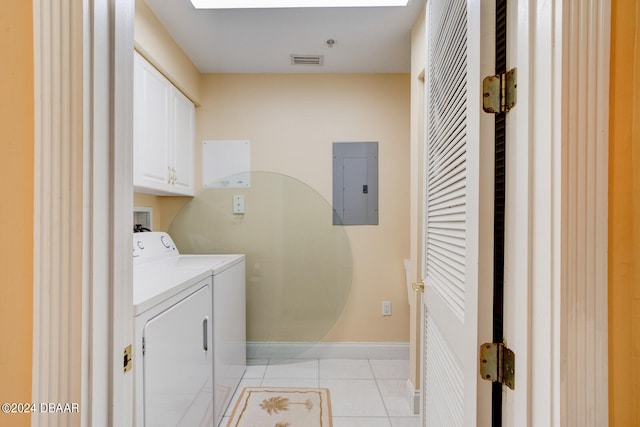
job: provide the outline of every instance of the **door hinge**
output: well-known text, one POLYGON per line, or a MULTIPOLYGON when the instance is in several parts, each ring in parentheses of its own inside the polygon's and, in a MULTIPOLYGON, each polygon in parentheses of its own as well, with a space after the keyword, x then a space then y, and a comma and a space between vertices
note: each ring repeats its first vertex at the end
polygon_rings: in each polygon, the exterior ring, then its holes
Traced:
POLYGON ((480 374, 482 378, 489 381, 502 383, 513 390, 515 385, 515 355, 513 351, 508 348, 502 343, 484 343, 480 348, 480 374))
POLYGON ((517 99, 517 69, 514 68, 503 74, 485 77, 483 81, 483 110, 488 113, 506 113, 516 105, 517 99))
POLYGON ((123 363, 124 373, 125 373, 131 370, 132 366, 132 347, 133 346, 129 345, 124 349, 124 365, 123 363))

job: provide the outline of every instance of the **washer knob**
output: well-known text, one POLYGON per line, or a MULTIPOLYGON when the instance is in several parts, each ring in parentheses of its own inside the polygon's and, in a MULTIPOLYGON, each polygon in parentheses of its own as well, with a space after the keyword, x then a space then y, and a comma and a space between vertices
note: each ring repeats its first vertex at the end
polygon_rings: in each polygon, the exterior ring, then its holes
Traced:
POLYGON ((160 236, 161 242, 165 248, 170 248, 171 246, 171 245, 167 240, 166 236, 164 235, 160 236))

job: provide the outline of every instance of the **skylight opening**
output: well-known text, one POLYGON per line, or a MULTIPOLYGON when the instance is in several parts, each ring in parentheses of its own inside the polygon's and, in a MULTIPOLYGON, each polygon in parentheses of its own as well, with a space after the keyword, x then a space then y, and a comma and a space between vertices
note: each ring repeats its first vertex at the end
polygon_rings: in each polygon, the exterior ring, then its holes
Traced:
POLYGON ((317 8, 340 7, 381 7, 404 6, 408 4, 409 0, 190 0, 193 5, 196 9, 245 9, 252 8, 256 9, 263 8, 308 8, 313 7, 317 8))

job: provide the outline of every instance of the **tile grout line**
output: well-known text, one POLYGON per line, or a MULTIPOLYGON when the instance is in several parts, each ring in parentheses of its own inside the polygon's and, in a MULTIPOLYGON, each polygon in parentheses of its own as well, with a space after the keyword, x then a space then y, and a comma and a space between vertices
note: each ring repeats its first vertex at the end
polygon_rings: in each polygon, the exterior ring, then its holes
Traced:
POLYGON ((367 359, 367 362, 372 373, 381 401, 386 414, 389 425, 392 426, 392 422, 390 418, 390 415, 385 402, 384 397, 380 389, 380 387, 378 383, 378 379, 376 375, 372 365, 371 364, 371 359, 367 359))

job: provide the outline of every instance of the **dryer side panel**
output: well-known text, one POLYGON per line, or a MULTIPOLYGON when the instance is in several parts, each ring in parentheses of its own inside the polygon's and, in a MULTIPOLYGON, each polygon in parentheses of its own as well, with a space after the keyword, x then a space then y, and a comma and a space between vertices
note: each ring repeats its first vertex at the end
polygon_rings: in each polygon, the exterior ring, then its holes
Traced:
POLYGON ((246 299, 245 260, 217 274, 213 277, 215 330, 214 335, 215 344, 214 365, 215 392, 214 399, 216 425, 220 422, 243 375, 246 367, 246 299))

